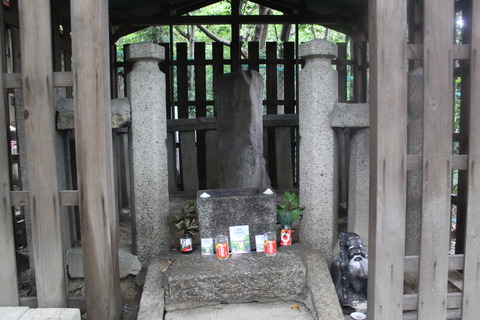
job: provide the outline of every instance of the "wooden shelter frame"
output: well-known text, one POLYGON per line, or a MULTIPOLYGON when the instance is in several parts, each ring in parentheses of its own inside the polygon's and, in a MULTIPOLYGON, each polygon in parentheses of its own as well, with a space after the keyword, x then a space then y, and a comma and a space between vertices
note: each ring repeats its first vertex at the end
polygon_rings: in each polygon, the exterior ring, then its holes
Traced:
MULTIPOLYGON (((368 0, 369 41, 371 154, 370 161, 370 236, 369 319, 404 319, 404 311, 415 311, 417 319, 475 319, 480 313, 480 304, 475 303, 480 294, 479 264, 480 205, 479 170, 474 168, 480 158, 480 89, 480 64, 478 60, 480 41, 480 0, 411 1, 368 0), (421 60, 424 68, 424 112, 423 155, 410 155, 407 151, 407 74, 409 61, 421 60), (423 170, 422 230, 420 256, 405 257, 406 183, 407 171, 418 168, 423 170), (449 255, 451 208, 451 170, 462 170, 465 237, 461 254, 449 255), (452 155, 452 117, 454 60, 467 60, 463 93, 461 155, 452 155), (454 44, 455 5, 462 6, 468 26, 468 40, 461 44, 454 44), (405 271, 416 271, 420 275, 418 294, 406 295, 402 292, 405 271), (462 293, 447 293, 448 270, 462 270, 464 276, 462 293), (421 3, 424 9, 410 14, 409 9, 421 3)), ((26 301, 19 300, 15 269, 11 206, 16 205, 29 205, 37 216, 34 229, 38 295, 35 303, 40 307, 64 307, 73 302, 66 297, 64 287, 63 258, 58 249, 58 206, 78 206, 82 217, 81 230, 84 241, 87 291, 86 303, 88 312, 101 319, 119 319, 119 298, 116 218, 113 191, 110 115, 109 24, 107 1, 84 0, 72 2, 71 30, 73 35, 72 50, 73 72, 53 72, 51 30, 50 0, 19 0, 22 59, 22 72, 8 74, 0 66, 0 84, 4 89, 23 87, 27 114, 27 148, 30 155, 29 169, 30 187, 28 191, 11 191, 9 172, 9 156, 4 147, 0 149, 0 179, 2 203, 0 210, 0 284, 0 305, 17 305, 26 301), (75 87, 77 159, 78 191, 57 190, 52 141, 53 128, 52 91, 55 86, 71 86, 75 87)), ((0 90, 0 101, 3 110, 0 114, 0 145, 8 145, 4 90, 0 90)), ((238 17, 235 23, 288 22, 288 18, 238 17)), ((168 23, 204 23, 204 17, 186 18, 157 17, 168 23)), ((128 31, 135 23, 114 31, 115 38, 128 31)), ((312 16, 294 20, 323 23, 312 16)), ((225 18, 210 17, 207 21, 223 23, 225 18)), ((0 26, 13 18, 7 13, 0 26)), ((144 24, 155 24, 153 20, 143 19, 144 24)), ((205 1, 195 1, 192 5, 205 5, 205 1)), ((273 5, 274 1, 261 1, 273 5)))

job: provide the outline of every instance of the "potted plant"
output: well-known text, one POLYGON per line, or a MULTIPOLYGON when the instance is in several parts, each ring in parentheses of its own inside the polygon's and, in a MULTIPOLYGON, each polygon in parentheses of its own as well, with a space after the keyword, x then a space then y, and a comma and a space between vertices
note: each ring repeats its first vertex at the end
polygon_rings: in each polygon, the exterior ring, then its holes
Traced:
POLYGON ((177 233, 180 238, 180 249, 182 253, 191 253, 193 250, 193 238, 198 231, 199 227, 198 225, 195 204, 195 200, 191 200, 186 203, 182 209, 182 213, 174 216, 174 223, 178 231, 177 233))
POLYGON ((277 219, 281 226, 282 226, 281 230, 280 243, 281 246, 291 245, 292 239, 292 232, 291 225, 299 218, 300 218, 305 208, 299 206, 299 196, 293 193, 286 191, 284 194, 284 198, 277 206, 277 219))

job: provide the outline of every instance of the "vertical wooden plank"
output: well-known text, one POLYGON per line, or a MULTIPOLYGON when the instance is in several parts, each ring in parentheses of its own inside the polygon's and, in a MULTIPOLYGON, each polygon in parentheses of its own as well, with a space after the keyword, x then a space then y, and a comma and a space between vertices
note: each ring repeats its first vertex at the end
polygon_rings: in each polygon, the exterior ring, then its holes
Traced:
POLYGON ((276 165, 277 187, 282 190, 289 190, 293 188, 293 175, 292 164, 291 131, 289 127, 278 127, 274 128, 275 136, 275 158, 277 161, 276 165))
POLYGON ((176 158, 175 136, 175 132, 167 132, 167 141, 168 163, 168 181, 169 193, 175 193, 177 190, 177 185, 176 181, 177 181, 176 158))
POLYGON ((181 169, 181 173, 182 172, 184 192, 187 194, 195 194, 198 189, 198 179, 197 156, 197 151, 195 139, 195 132, 181 132, 180 135, 181 169))
MULTIPOLYGON (((213 81, 215 81, 218 77, 224 73, 224 61, 223 48, 223 44, 219 42, 215 42, 213 43, 212 43, 213 69, 213 81)), ((216 115, 216 112, 214 108, 214 115, 216 115)))
POLYGON ((188 60, 187 47, 187 43, 177 43, 177 82, 178 118, 189 118, 188 105, 188 91, 189 87, 188 78, 188 68, 187 64, 188 60))
POLYGON ((218 140, 218 135, 216 130, 207 130, 205 134, 206 141, 205 146, 206 151, 207 189, 215 189, 220 188, 220 165, 218 152, 217 148, 218 140))
POLYGON ((284 45, 284 57, 283 57, 285 61, 284 66, 284 101, 285 99, 284 108, 284 114, 291 114, 295 113, 296 100, 295 99, 295 48, 293 42, 285 42, 284 45))
POLYGON ((366 102, 366 73, 365 71, 367 62, 365 57, 366 45, 364 42, 362 47, 359 43, 353 42, 352 45, 352 51, 354 59, 356 63, 353 67, 353 75, 354 79, 353 90, 353 102, 359 103, 366 102))
POLYGON ((446 308, 448 273, 448 257, 450 240, 451 194, 451 173, 453 110, 453 67, 452 50, 454 38, 454 1, 424 0, 424 114, 423 145, 423 179, 422 202, 421 242, 420 251, 420 279, 419 288, 418 319, 446 319, 446 308))
POLYGON ((466 230, 464 274, 464 279, 462 307, 462 320, 476 319, 480 313, 480 305, 477 300, 480 295, 480 239, 478 236, 480 233, 480 171, 478 167, 480 160, 480 117, 480 72, 480 1, 473 1, 472 14, 471 60, 470 62, 471 68, 470 72, 471 76, 470 105, 469 152, 468 185, 467 219, 466 230))
MULTIPOLYGON (((296 88, 295 75, 296 62, 295 55, 295 42, 284 42, 283 58, 285 61, 283 66, 284 68, 284 88, 283 86, 284 94, 284 114, 292 114, 296 113, 296 103, 295 92, 296 88)), ((296 163, 296 154, 298 154, 297 145, 294 143, 297 129, 292 127, 287 129, 290 131, 290 137, 288 141, 290 145, 285 147, 290 150, 290 160, 282 159, 282 161, 287 161, 290 171, 287 175, 290 181, 287 183, 293 187, 295 178, 298 174, 296 163)), ((277 178, 281 176, 277 174, 277 178)), ((280 179, 279 181, 279 187, 280 185, 280 179)))
POLYGON ((252 70, 259 71, 259 66, 258 62, 259 56, 259 42, 249 42, 248 45, 248 57, 250 62, 249 63, 249 69, 252 70))
POLYGON ((370 173, 369 274, 368 302, 370 306, 368 316, 371 320, 385 319, 396 320, 402 319, 405 239, 406 183, 407 127, 407 86, 406 53, 406 1, 369 0, 369 21, 371 82, 370 145, 370 173))
POLYGON ((224 47, 223 43, 218 42, 214 42, 213 44, 212 42, 213 60, 213 78, 214 80, 219 76, 223 74, 224 66, 224 62, 223 47, 224 47))
POLYGON ((242 1, 238 0, 231 0, 231 8, 232 12, 231 13, 232 17, 231 32, 230 55, 231 59, 231 72, 236 72, 241 70, 240 60, 241 57, 240 28, 238 16, 239 16, 242 1))
POLYGON ((337 43, 338 51, 338 58, 339 64, 337 65, 338 79, 338 96, 339 102, 347 102, 347 67, 345 63, 347 58, 347 43, 337 43))
POLYGON ((114 198, 112 144, 110 81, 108 0, 84 0, 82 1, 71 1, 73 70, 75 98, 74 102, 75 116, 76 155, 81 233, 84 265, 87 313, 97 319, 120 319, 120 295, 117 239, 118 225, 116 209, 114 198))
POLYGON ((172 114, 173 112, 173 94, 172 90, 173 76, 172 77, 173 72, 172 61, 170 55, 170 43, 161 43, 160 45, 164 47, 165 56, 165 60, 160 62, 160 70, 164 73, 166 78, 165 82, 166 90, 166 106, 167 110, 166 111, 167 119, 172 119, 174 118, 172 114))
POLYGON ((58 184, 54 142, 55 138, 55 111, 53 103, 53 81, 52 46, 50 12, 50 0, 34 0, 27 3, 23 1, 19 2, 19 9, 20 27, 23 94, 25 109, 25 126, 29 191, 33 246, 38 303, 38 307, 66 307, 66 300, 65 279, 61 235, 58 184))
MULTIPOLYGON (((7 116, 8 104, 6 103, 5 92, 3 84, 3 76, 0 80, 0 147, 0 177, 0 195, 1 199, 0 212, 0 258, 0 285, 2 289, 0 291, 0 306, 16 306, 19 304, 18 297, 18 290, 16 266, 15 243, 12 210, 10 199, 9 154, 9 149, 10 143, 7 133, 9 129, 9 122, 7 116)), ((0 9, 0 52, 4 52, 4 35, 3 6, 0 9)), ((0 75, 4 75, 4 55, 0 55, 0 75)))
MULTIPOLYGON (((205 42, 197 43, 195 45, 195 91, 196 113, 196 117, 198 118, 207 116, 206 103, 206 76, 205 53, 205 42)), ((206 169, 205 130, 199 130, 196 132, 197 136, 197 159, 198 171, 199 189, 206 189, 207 174, 206 169)))
MULTIPOLYGON (((266 59, 267 59, 265 84, 266 90, 266 102, 267 114, 278 114, 277 95, 278 95, 277 90, 277 44, 274 42, 266 42, 266 59)), ((275 128, 272 127, 267 129, 268 135, 267 145, 268 157, 265 158, 268 162, 268 172, 272 185, 273 186, 277 186, 277 169, 275 128)))

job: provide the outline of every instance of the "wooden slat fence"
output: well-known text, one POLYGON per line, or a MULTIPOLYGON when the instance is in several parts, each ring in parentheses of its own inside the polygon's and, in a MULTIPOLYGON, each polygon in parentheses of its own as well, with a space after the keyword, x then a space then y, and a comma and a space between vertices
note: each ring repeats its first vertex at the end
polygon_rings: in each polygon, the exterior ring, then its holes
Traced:
MULTIPOLYGON (((224 46, 220 43, 204 44, 206 43, 194 43, 194 57, 189 57, 188 43, 177 43, 173 51, 169 44, 165 44, 166 59, 161 65, 161 69, 167 76, 168 90, 167 95, 168 123, 169 173, 169 189, 171 193, 183 192, 191 194, 200 189, 219 188, 219 175, 218 156, 216 152, 216 126, 213 119, 207 120, 215 115, 212 87, 213 79, 232 70, 232 60, 224 58, 224 46), (175 56, 170 58, 174 51, 175 56)), ((256 70, 263 76, 265 89, 263 103, 265 108, 264 125, 264 154, 269 175, 275 188, 288 190, 298 187, 298 152, 297 148, 298 132, 298 118, 296 114, 297 85, 296 72, 302 62, 296 59, 295 42, 282 43, 282 51, 276 43, 268 42, 264 51, 259 50, 259 42, 249 42, 248 47, 248 58, 240 60, 240 68, 256 70)), ((353 61, 347 59, 347 45, 339 45, 341 55, 334 63, 344 71, 339 78, 342 99, 347 99, 347 65, 354 65, 353 61)))
MULTIPOLYGON (((169 173, 171 192, 193 193, 200 189, 219 187, 219 171, 216 150, 216 127, 214 118, 209 122, 208 117, 214 116, 212 84, 213 79, 231 70, 232 60, 224 58, 224 46, 220 43, 213 43, 210 50, 204 43, 194 43, 194 58, 188 58, 188 47, 186 43, 177 43, 174 60, 167 58, 164 63, 173 69, 174 78, 167 79, 174 90, 167 95, 172 98, 167 102, 170 110, 169 130, 169 140, 170 150, 174 152, 168 156, 173 164, 169 168, 169 173), (207 58, 205 51, 212 52, 207 58), (192 124, 197 128, 192 131, 192 124), (207 122, 212 125, 205 126, 207 122)), ((286 189, 292 189, 295 184, 295 162, 292 151, 295 147, 296 122, 295 111, 296 101, 295 94, 296 86, 295 73, 296 65, 294 43, 285 43, 283 58, 278 58, 278 48, 276 43, 268 43, 263 57, 261 57, 258 43, 252 42, 248 46, 249 58, 240 61, 242 70, 248 68, 259 71, 265 78, 265 94, 263 102, 267 115, 278 115, 278 105, 284 106, 281 112, 293 116, 281 118, 288 122, 284 130, 271 125, 265 128, 265 156, 270 177, 274 185, 286 189), (277 180, 277 172, 289 173, 277 180), (284 80, 280 86, 278 80, 280 72, 284 80), (276 157, 282 157, 282 165, 277 164, 276 157)))
MULTIPOLYGON (((22 88, 25 111, 25 131, 28 171, 28 191, 12 191, 8 176, 10 163, 3 147, 0 153, 2 205, 0 209, 1 240, 0 247, 2 275, 1 280, 0 306, 59 307, 79 307, 94 317, 113 319, 120 319, 120 292, 118 271, 116 213, 114 206, 114 190, 112 173, 111 130, 106 130, 110 125, 110 94, 108 41, 108 2, 88 0, 72 4, 72 11, 76 13, 72 29, 77 42, 73 51, 77 58, 74 72, 52 72, 56 69, 69 70, 69 66, 61 67, 58 58, 69 64, 70 54, 65 53, 61 58, 52 52, 52 48, 58 48, 58 43, 52 44, 51 6, 48 0, 19 1, 21 44, 22 73, 6 74, 1 63, 0 99, 2 112, 0 118, 0 142, 4 147, 10 144, 4 133, 8 132, 5 108, 5 89, 22 88), (68 87, 67 92, 74 84, 77 108, 82 110, 76 118, 76 142, 79 149, 78 172, 81 181, 79 190, 59 190, 56 165, 54 87, 68 87), (87 284, 87 300, 83 297, 67 297, 66 272, 61 234, 60 211, 60 206, 79 206, 82 223, 84 258, 87 263, 84 271, 87 284), (15 249, 13 245, 15 234, 12 229, 12 207, 28 206, 31 212, 33 245, 28 249, 34 252, 30 265, 35 265, 32 287, 36 288, 36 296, 19 297, 17 283, 16 266, 15 249), (93 50, 92 46, 106 50, 93 50), (92 127, 92 123, 103 124, 92 127)), ((0 52, 5 52, 3 38, 0 44, 0 52)), ((58 33, 58 20, 52 29, 58 33)))
POLYGON ((371 149, 370 230, 369 319, 477 319, 480 311, 480 305, 475 302, 480 292, 480 259, 478 236, 480 232, 478 172, 475 167, 479 154, 480 93, 478 89, 480 80, 477 54, 480 41, 480 3, 472 0, 450 1, 400 1, 370 0, 370 47, 371 149), (414 68, 420 66, 424 68, 423 115, 423 154, 407 155, 406 118, 406 80, 407 66, 414 68), (423 171, 422 184, 421 248, 419 256, 404 257, 405 244, 405 170, 419 170, 423 171), (404 273, 418 276, 414 293, 403 294, 404 273), (456 88, 461 97, 455 105, 455 76, 462 83, 456 88), (456 235, 458 247, 452 239, 452 228, 458 220, 456 235), (459 16, 463 19, 462 30, 455 23, 459 16), (458 184, 458 193, 453 196, 453 183, 458 184), (453 272, 461 280, 449 280, 453 272), (461 119, 454 125, 454 112, 461 119), (408 33, 409 41, 407 45, 407 24, 411 27, 408 33), (451 180, 458 173, 459 180, 451 180))

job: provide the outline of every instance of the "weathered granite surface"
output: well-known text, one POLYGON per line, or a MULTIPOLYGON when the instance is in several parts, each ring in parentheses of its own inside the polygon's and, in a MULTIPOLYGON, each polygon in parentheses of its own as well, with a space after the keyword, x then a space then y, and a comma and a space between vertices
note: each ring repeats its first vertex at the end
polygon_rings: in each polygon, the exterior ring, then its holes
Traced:
POLYGON ((148 267, 148 270, 144 286, 141 300, 137 317, 139 319, 149 319, 147 320, 163 319, 164 313, 164 289, 162 285, 162 270, 169 267, 168 262, 161 260, 156 260, 151 262, 148 267))
POLYGON ((277 215, 276 211, 277 201, 275 193, 269 194, 264 194, 265 189, 246 188, 244 189, 221 189, 203 190, 198 192, 196 202, 199 225, 200 238, 213 238, 219 235, 229 235, 229 226, 249 225, 251 247, 255 248, 255 235, 262 234, 269 231, 274 231, 276 227, 277 215), (207 198, 200 197, 204 193, 211 196, 207 198))
MULTIPOLYGON (((122 98, 118 99, 112 99, 111 103, 112 123, 112 128, 114 129, 122 127, 130 124, 131 118, 131 112, 130 103, 127 98, 122 98)), ((74 121, 74 99, 70 98, 61 98, 56 105, 56 109, 58 114, 57 121, 57 129, 60 130, 74 129, 75 126, 74 121)))
POLYGON ((232 320, 250 320, 254 319, 269 320, 289 319, 302 320, 313 320, 310 310, 301 303, 294 301, 279 301, 275 302, 264 302, 229 304, 219 304, 211 306, 206 306, 188 310, 181 310, 172 312, 168 312, 165 316, 165 320, 221 320, 225 319, 232 320))
MULTIPOLYGON (((143 291, 141 305, 149 305, 150 315, 159 315, 166 311, 169 320, 180 319, 175 316, 185 316, 181 319, 191 319, 186 316, 199 316, 195 319, 226 319, 231 317, 218 317, 224 310, 245 310, 250 307, 257 308, 250 302, 258 302, 257 316, 263 315, 267 316, 272 315, 264 308, 272 303, 295 303, 308 310, 313 319, 324 320, 344 320, 327 265, 318 250, 313 250, 301 244, 295 244, 287 247, 279 247, 276 257, 267 257, 262 253, 255 253, 235 255, 224 261, 219 261, 213 256, 201 256, 199 251, 194 251, 190 256, 172 252, 167 256, 157 258, 153 267, 148 269, 146 282, 143 291)), ((151 316, 140 312, 138 320, 162 319, 161 317, 151 316)), ((234 319, 263 319, 263 317, 242 318, 239 313, 234 319)), ((291 317, 280 317, 282 318, 295 319, 291 317)))
POLYGON ((132 210, 134 221, 133 248, 143 265, 152 257, 170 250, 169 228, 167 223, 169 203, 168 190, 168 174, 166 114, 165 81, 165 74, 160 71, 158 63, 165 58, 164 47, 151 43, 138 43, 129 46, 126 53, 127 60, 133 62, 133 69, 127 76, 127 95, 130 101, 132 115, 130 132, 131 152, 132 210))
POLYGON ((315 249, 319 249, 326 260, 330 260, 333 256, 332 251, 336 242, 338 223, 337 211, 338 207, 337 195, 338 181, 336 135, 330 124, 330 116, 337 102, 338 97, 337 84, 337 72, 332 67, 331 61, 337 54, 337 46, 329 41, 316 39, 299 45, 299 55, 307 61, 299 74, 299 123, 300 143, 299 154, 300 158, 299 169, 299 193, 301 205, 305 207, 301 222, 300 241, 315 249))
MULTIPOLYGON (((423 174, 423 169, 411 170, 407 171, 407 206, 405 255, 420 255, 420 241, 421 229, 423 174)), ((408 140, 408 155, 421 155, 423 151, 423 68, 419 68, 408 73, 408 126, 407 130, 408 140)))
POLYGON ((348 231, 357 233, 362 240, 365 247, 368 248, 369 222, 369 157, 370 153, 369 142, 369 129, 363 129, 355 134, 351 141, 349 173, 349 188, 348 225, 348 231))
POLYGON ((0 307, 0 319, 5 320, 47 320, 45 319, 54 320, 80 320, 81 318, 80 310, 72 308, 46 308, 30 309, 27 307, 0 307))
POLYGON ((287 252, 278 252, 274 258, 266 257, 264 253, 256 253, 232 255, 228 260, 220 261, 214 256, 202 256, 198 253, 176 260, 173 268, 166 273, 168 284, 167 295, 170 300, 180 302, 199 301, 236 302, 254 301, 259 298, 272 299, 279 297, 291 297, 301 292, 305 286, 306 276, 306 269, 303 263, 295 254, 287 252))
POLYGON ((263 85, 262 78, 258 72, 251 70, 222 75, 214 81, 214 89, 215 109, 217 113, 218 152, 220 156, 221 188, 265 188, 270 186, 270 180, 266 171, 263 153, 263 124, 262 120, 263 106, 263 85))
POLYGON ((347 127, 351 128, 358 127, 369 127, 369 103, 357 103, 353 104, 343 103, 338 103, 335 107, 330 115, 331 127, 347 127))

